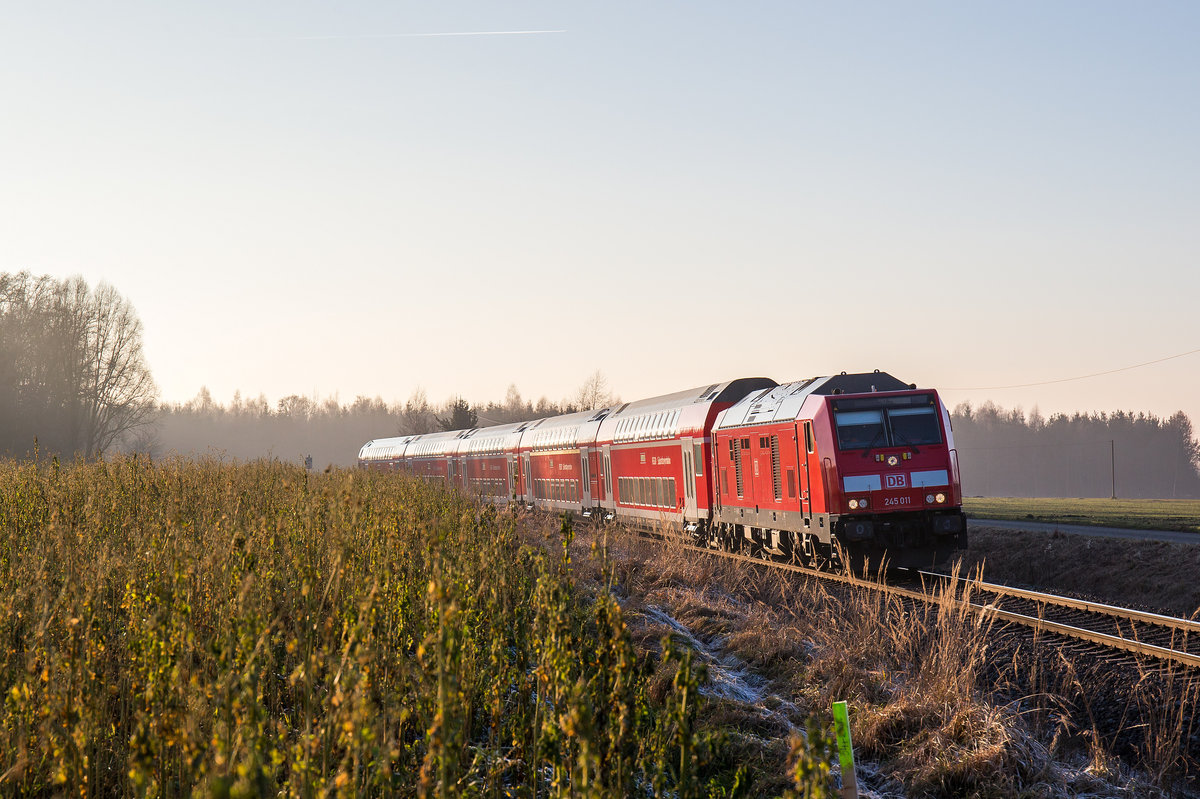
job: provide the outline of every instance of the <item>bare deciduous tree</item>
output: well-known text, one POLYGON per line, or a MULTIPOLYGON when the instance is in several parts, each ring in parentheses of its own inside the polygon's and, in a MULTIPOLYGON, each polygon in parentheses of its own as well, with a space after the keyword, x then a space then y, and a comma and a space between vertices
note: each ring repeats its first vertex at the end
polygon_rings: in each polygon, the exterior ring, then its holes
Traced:
POLYGON ((426 393, 422 388, 418 387, 404 405, 403 418, 398 431, 399 435, 412 435, 428 433, 440 429, 434 409, 430 406, 426 393))
POLYGON ((139 430, 152 422, 156 389, 142 352, 142 326, 131 304, 109 285, 103 283, 93 292, 82 278, 74 277, 64 281, 22 273, 0 275, 0 331, 3 335, 5 357, 0 360, 0 402, 11 429, 0 429, 0 450, 18 454, 28 451, 35 435, 46 451, 95 457, 101 455, 123 437, 139 430))
POLYGON ((619 402, 610 389, 606 378, 600 370, 596 370, 593 374, 588 377, 579 389, 573 403, 579 410, 593 410, 606 407, 619 402))
MULTIPOLYGON (((82 410, 84 415, 83 441, 86 458, 103 454, 119 439, 148 425, 152 420, 157 389, 144 358, 142 340, 142 324, 131 304, 107 283, 101 283, 90 296, 77 292, 78 302, 85 304, 87 321, 82 376, 79 384, 82 410)), ((81 287, 87 286, 77 279, 81 287)))

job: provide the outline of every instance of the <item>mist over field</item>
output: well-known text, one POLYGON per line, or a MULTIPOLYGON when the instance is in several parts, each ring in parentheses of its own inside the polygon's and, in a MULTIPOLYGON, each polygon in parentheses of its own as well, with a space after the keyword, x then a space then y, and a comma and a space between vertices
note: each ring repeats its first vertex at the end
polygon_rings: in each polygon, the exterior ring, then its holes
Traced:
MULTIPOLYGON (((1082 412, 1043 417, 1035 410, 1005 409, 989 402, 974 408, 965 402, 952 410, 952 424, 959 456, 964 495, 978 496, 1109 497, 1113 490, 1114 466, 1117 496, 1128 498, 1200 498, 1200 451, 1190 419, 1181 411, 1166 419, 1132 411, 1082 412)), ((149 450, 153 454, 215 454, 241 460, 270 456, 297 462, 310 455, 316 468, 353 465, 359 448, 370 439, 516 421, 568 412, 581 408, 579 396, 557 402, 524 400, 514 385, 504 400, 471 406, 456 398, 435 406, 419 391, 402 404, 361 397, 347 404, 292 395, 272 405, 263 396, 249 402, 238 397, 228 405, 217 403, 205 391, 188 403, 161 408, 149 450)))
MULTIPOLYGON (((608 406, 620 402, 599 369, 586 378, 568 398, 530 401, 512 384, 503 399, 473 404, 459 395, 435 405, 421 388, 402 403, 360 396, 350 402, 291 394, 271 403, 262 393, 252 399, 237 392, 228 404, 216 401, 206 387, 185 403, 158 403, 155 382, 142 351, 142 326, 134 307, 113 287, 103 283, 93 289, 79 276, 63 280, 23 272, 0 274, 0 455, 96 459, 114 451, 143 452, 155 458, 206 456, 239 461, 268 458, 294 463, 311 462, 314 468, 353 466, 361 446, 371 439, 495 425, 608 406)), ((975 407, 962 402, 951 413, 966 496, 1177 498, 1200 498, 1200 451, 1190 418, 1180 410, 1166 418, 1132 410, 1086 411, 1044 417, 1034 408, 1027 416, 1020 408, 1004 409, 989 401, 975 407)))

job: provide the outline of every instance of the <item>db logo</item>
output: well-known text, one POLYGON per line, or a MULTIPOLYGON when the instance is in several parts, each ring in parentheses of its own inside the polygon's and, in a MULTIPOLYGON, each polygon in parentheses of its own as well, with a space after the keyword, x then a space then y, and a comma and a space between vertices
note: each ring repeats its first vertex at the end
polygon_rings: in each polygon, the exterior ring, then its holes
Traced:
POLYGON ((907 486, 906 474, 889 474, 885 476, 885 487, 889 489, 906 488, 907 486))

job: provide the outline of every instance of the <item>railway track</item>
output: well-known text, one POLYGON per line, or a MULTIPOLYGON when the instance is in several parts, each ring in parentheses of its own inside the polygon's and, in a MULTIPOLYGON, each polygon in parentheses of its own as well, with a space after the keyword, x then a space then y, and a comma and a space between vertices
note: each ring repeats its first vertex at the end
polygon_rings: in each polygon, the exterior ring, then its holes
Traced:
POLYGON ((1109 649, 1113 649, 1200 669, 1200 623, 1192 621, 1103 604, 935 573, 919 572, 920 587, 913 588, 870 580, 839 573, 816 571, 807 567, 707 548, 706 554, 761 565, 765 565, 926 603, 937 601, 939 596, 955 596, 960 601, 1003 622, 1109 649))
POLYGON ((921 573, 921 578, 931 585, 958 579, 957 594, 969 593, 971 606, 991 613, 998 619, 1040 631, 1200 669, 1200 624, 1194 621, 1067 597, 932 573, 921 573), (970 581, 969 591, 961 585, 970 581))

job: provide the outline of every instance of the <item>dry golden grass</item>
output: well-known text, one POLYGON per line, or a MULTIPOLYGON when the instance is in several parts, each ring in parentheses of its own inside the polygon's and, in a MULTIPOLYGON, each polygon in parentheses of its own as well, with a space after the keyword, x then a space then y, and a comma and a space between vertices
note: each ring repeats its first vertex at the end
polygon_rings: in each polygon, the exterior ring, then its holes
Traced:
MULTIPOLYGON (((878 593, 829 588, 825 582, 734 564, 660 541, 630 540, 614 545, 616 569, 629 596, 626 606, 636 629, 642 624, 638 607, 661 607, 703 642, 765 679, 772 702, 795 704, 781 713, 795 724, 812 715, 827 717, 832 700, 849 700, 855 745, 860 757, 875 764, 912 796, 977 797, 1175 795, 1186 760, 1188 730, 1177 714, 1160 717, 1134 762, 1146 773, 1137 778, 1111 754, 1114 741, 1101 739, 1088 719, 1063 717, 1072 702, 1070 680, 1061 670, 1047 670, 1028 702, 1004 691, 1018 685, 1011 670, 1023 670, 1033 661, 1022 651, 1006 666, 996 661, 990 617, 965 607, 970 594, 943 594, 934 606, 912 607, 878 593), (1072 734, 1057 734, 1065 720, 1072 734)), ((748 732, 740 740, 753 771, 748 784, 768 795, 772 769, 784 769, 781 735, 773 737, 768 723, 727 707, 721 711, 722 722, 748 732)), ((1131 720, 1163 698, 1151 699, 1148 695, 1127 710, 1131 720)), ((1168 690, 1176 709, 1191 702, 1178 685, 1168 690)))

